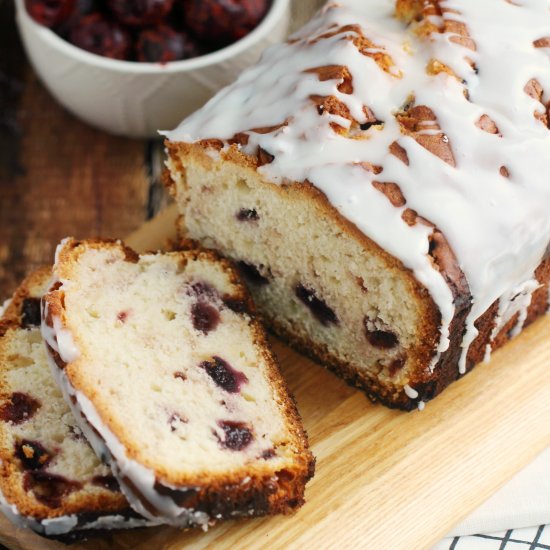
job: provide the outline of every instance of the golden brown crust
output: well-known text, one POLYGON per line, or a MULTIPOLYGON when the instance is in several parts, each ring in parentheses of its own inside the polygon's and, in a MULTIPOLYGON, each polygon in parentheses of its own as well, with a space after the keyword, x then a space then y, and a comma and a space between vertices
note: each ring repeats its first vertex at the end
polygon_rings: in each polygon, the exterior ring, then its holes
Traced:
MULTIPOLYGON (((32 492, 24 490, 24 480, 25 472, 21 467, 13 449, 5 444, 8 438, 6 422, 0 421, 0 490, 10 504, 14 504, 22 516, 33 518, 38 521, 74 514, 85 516, 88 522, 93 516, 100 517, 111 513, 133 515, 125 498, 120 492, 104 491, 97 491, 93 494, 78 492, 72 493, 69 498, 63 498, 61 506, 49 506, 39 501, 32 492)), ((10 340, 18 330, 22 330, 23 304, 27 298, 41 298, 43 289, 51 277, 51 268, 44 265, 26 277, 18 288, 0 320, 0 403, 5 403, 14 391, 7 386, 6 372, 10 367, 10 358, 4 354, 10 340)))
POLYGON ((436 116, 432 109, 424 105, 414 105, 410 102, 403 111, 396 114, 396 118, 400 125, 402 133, 414 139, 417 143, 442 160, 451 166, 455 167, 456 165, 450 142, 438 124, 436 116), (431 130, 427 134, 426 130, 431 130))
MULTIPOLYGON (((289 512, 301 505, 304 501, 305 484, 314 473, 314 459, 309 449, 306 435, 294 401, 282 377, 261 325, 256 316, 255 308, 249 293, 232 264, 212 250, 200 249, 164 253, 178 258, 183 268, 188 261, 201 260, 218 263, 229 277, 230 283, 237 288, 237 292, 222 298, 228 306, 238 312, 246 312, 250 318, 250 322, 256 345, 267 363, 267 374, 274 396, 288 426, 293 454, 293 464, 284 467, 282 471, 274 471, 267 460, 262 464, 252 464, 224 473, 201 472, 200 476, 182 473, 178 475, 159 466, 144 464, 155 472, 159 490, 171 495, 175 499, 201 510, 215 512, 212 516, 230 517, 232 511, 242 511, 248 515, 262 515, 268 513, 289 512), (172 486, 193 487, 194 493, 182 495, 163 484, 172 486), (248 484, 241 483, 244 477, 251 478, 248 484), (255 507, 255 513, 249 511, 251 501, 255 507)), ((87 248, 117 247, 125 253, 127 261, 133 261, 138 255, 119 241, 77 241, 71 238, 59 252, 56 270, 61 279, 70 275, 73 265, 87 248)), ((125 435, 124 427, 117 422, 102 403, 95 401, 96 410, 109 429, 125 447, 128 458, 137 459, 139 452, 125 435)), ((94 388, 87 387, 78 367, 85 358, 81 358, 67 365, 61 364, 72 387, 93 399, 94 388)), ((68 327, 63 297, 63 287, 49 292, 45 297, 49 312, 60 319, 62 326, 68 327)), ((73 335, 78 348, 78 335, 73 335)), ((50 317, 45 323, 53 325, 50 317)))

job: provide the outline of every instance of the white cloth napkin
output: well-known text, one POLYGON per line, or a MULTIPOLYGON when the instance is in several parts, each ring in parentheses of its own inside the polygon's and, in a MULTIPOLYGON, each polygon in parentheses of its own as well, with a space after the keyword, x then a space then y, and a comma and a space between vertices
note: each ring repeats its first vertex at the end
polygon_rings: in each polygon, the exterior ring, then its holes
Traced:
POLYGON ((518 528, 536 526, 550 523, 550 448, 548 448, 489 499, 449 533, 449 537, 483 533, 487 533, 518 528))

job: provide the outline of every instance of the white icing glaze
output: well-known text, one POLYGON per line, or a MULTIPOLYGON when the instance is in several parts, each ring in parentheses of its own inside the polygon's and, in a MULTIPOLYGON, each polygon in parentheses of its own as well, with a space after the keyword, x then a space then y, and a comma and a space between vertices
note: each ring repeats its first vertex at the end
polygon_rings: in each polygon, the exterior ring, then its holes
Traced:
MULTIPOLYGON (((176 526, 185 527, 191 524, 206 528, 210 519, 206 513, 178 506, 171 497, 159 494, 155 488, 156 479, 154 472, 136 461, 128 457, 124 446, 103 421, 92 403, 82 392, 76 391, 70 382, 64 370, 59 368, 46 347, 49 364, 53 374, 82 431, 97 455, 107 461, 123 492, 133 509, 149 521, 149 525, 162 524, 166 523, 176 526), (151 506, 157 511, 159 515, 154 515, 145 507, 133 488, 128 485, 126 478, 130 480, 151 506)), ((187 487, 177 487, 162 483, 173 490, 185 490, 187 487)))
POLYGON ((515 337, 522 329, 532 297, 533 292, 540 287, 540 283, 536 279, 531 279, 515 288, 510 290, 507 298, 499 300, 499 307, 494 326, 491 332, 489 343, 486 347, 484 361, 489 361, 492 350, 491 344, 503 327, 518 313, 518 319, 514 327, 510 333, 510 337, 515 337))
POLYGON ((483 362, 487 362, 490 360, 492 352, 492 347, 490 343, 488 344, 486 344, 485 348, 484 359, 483 357, 483 362))
POLYGON ((77 514, 56 517, 39 520, 30 516, 25 516, 20 513, 16 505, 8 502, 4 494, 0 490, 0 509, 7 518, 18 527, 24 528, 28 528, 38 533, 48 536, 63 535, 72 531, 94 529, 121 529, 142 527, 151 525, 150 521, 140 518, 129 518, 122 515, 105 515, 91 521, 79 523, 79 518, 77 514))
MULTIPOLYGON (((57 352, 63 361, 67 363, 73 362, 79 358, 80 353, 69 330, 65 328, 60 318, 54 315, 50 315, 48 302, 44 300, 41 303, 42 312, 41 333, 44 340, 53 350, 57 352), (53 326, 50 326, 43 320, 51 316, 53 326)), ((51 283, 49 288, 53 287, 51 283)), ((57 280, 53 282, 58 282, 57 280)))
POLYGON ((418 398, 419 395, 417 391, 407 384, 405 384, 404 389, 405 393, 410 399, 414 399, 418 398))
MULTIPOLYGON (((431 365, 437 364, 438 354, 448 348, 449 324, 455 312, 451 291, 427 257, 430 228, 421 224, 410 227, 400 218, 404 208, 412 208, 441 229, 455 253, 472 293, 472 308, 466 324, 459 369, 465 372, 467 351, 478 333, 473 323, 500 297, 503 311, 508 311, 515 287, 528 286, 550 240, 550 187, 547 181, 550 165, 550 131, 532 115, 544 107, 523 90, 529 79, 537 78, 549 100, 550 88, 549 48, 534 48, 533 41, 550 35, 549 0, 522 0, 512 3, 500 0, 440 0, 444 16, 431 18, 437 25, 448 19, 466 23, 475 51, 453 42, 453 32, 434 33, 422 40, 393 16, 394 3, 387 0, 346 0, 325 9, 292 38, 296 41, 266 49, 260 63, 244 72, 234 84, 225 89, 173 131, 164 133, 170 140, 189 142, 207 138, 225 139, 254 128, 278 125, 287 120, 287 125, 266 134, 251 132, 244 152, 254 153, 259 146, 274 156, 274 160, 258 169, 268 179, 276 183, 309 180, 325 194, 334 207, 369 237, 405 264, 429 291, 442 316, 441 337, 431 365), (416 105, 430 106, 453 153, 457 167, 449 165, 403 133, 394 115, 413 93, 416 105), (372 128, 364 132, 364 139, 351 139, 333 132, 330 122, 349 128, 349 121, 326 112, 321 117, 310 98, 311 94, 336 97, 360 123, 365 122, 364 104, 385 124, 382 131, 372 128), (353 29, 316 42, 314 38, 347 24, 359 24, 363 34, 378 46, 368 51, 386 51, 396 63, 390 72, 384 72, 371 57, 364 56, 346 37, 355 36, 353 29), (345 65, 353 77, 353 94, 338 91, 339 79, 320 81, 317 75, 303 71, 325 65, 345 65), (383 194, 369 184, 371 180, 397 182, 407 202, 404 207, 393 207, 383 194), (425 68, 433 58, 449 66, 459 78, 446 74, 428 75, 425 68), (474 125, 482 115, 488 115, 497 125, 500 135, 486 133, 474 125), (388 152, 388 146, 396 140, 408 153, 409 166, 388 152), (363 161, 384 167, 377 176, 357 165, 363 161), (500 174, 501 166, 507 167, 509 178, 500 174), (464 95, 464 85, 469 90, 469 101, 464 95), (477 74, 468 59, 475 63, 477 74)), ((530 299, 526 293, 519 309, 522 325, 530 299)), ((427 122, 422 133, 428 135, 437 133, 427 122)))
POLYGON ((106 529, 110 530, 115 529, 126 529, 144 527, 157 525, 144 518, 128 517, 118 514, 120 515, 110 515, 100 516, 94 521, 87 523, 82 526, 82 529, 106 529))
POLYGON ((12 300, 12 298, 7 298, 0 306, 0 317, 2 317, 10 304, 12 300))
POLYGON ((67 363, 75 361, 80 355, 69 330, 64 328, 60 319, 56 316, 52 316, 53 323, 53 327, 56 337, 58 352, 63 361, 67 363))
POLYGON ((7 518, 18 527, 31 529, 36 532, 47 535, 57 535, 67 533, 71 531, 77 526, 78 520, 77 515, 63 516, 41 521, 29 516, 25 516, 20 513, 16 505, 9 503, 6 499, 4 494, 0 491, 0 509, 7 518))

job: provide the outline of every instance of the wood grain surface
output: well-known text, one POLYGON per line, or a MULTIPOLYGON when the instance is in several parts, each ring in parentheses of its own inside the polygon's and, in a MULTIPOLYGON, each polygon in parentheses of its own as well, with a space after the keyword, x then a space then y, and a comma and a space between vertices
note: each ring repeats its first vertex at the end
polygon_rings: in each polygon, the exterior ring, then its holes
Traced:
MULTIPOLYGON (((293 516, 234 521, 219 525, 204 533, 198 530, 184 532, 165 527, 111 534, 70 546, 74 550, 134 549, 138 550, 223 549, 337 549, 408 550, 429 548, 550 443, 550 317, 536 322, 511 343, 495 353, 490 363, 480 365, 419 412, 405 413, 370 403, 362 393, 348 386, 327 371, 273 339, 273 346, 291 390, 295 394, 317 461, 317 471, 306 492, 306 505, 293 516)), ((162 247, 174 233, 175 210, 171 207, 127 240, 140 251, 162 247)), ((60 550, 63 546, 12 526, 7 519, 0 517, 0 542, 10 548, 60 550)))

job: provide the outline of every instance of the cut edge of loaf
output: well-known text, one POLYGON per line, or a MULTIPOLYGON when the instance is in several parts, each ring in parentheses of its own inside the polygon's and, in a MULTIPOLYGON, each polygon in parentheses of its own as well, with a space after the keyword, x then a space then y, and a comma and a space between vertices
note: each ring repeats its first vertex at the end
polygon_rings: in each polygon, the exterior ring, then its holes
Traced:
MULTIPOLYGON (((75 491, 76 498, 62 501, 61 506, 49 506, 41 502, 30 492, 23 489, 21 476, 25 472, 17 465, 18 460, 13 452, 2 443, 6 437, 4 422, 0 422, 0 509, 16 526, 28 528, 43 536, 56 537, 65 540, 71 540, 72 533, 84 533, 102 530, 127 528, 145 526, 148 522, 135 514, 122 494, 97 489, 94 494, 75 491)), ((6 397, 12 393, 7 385, 6 373, 10 366, 10 359, 2 356, 9 342, 7 341, 16 331, 27 330, 39 332, 39 325, 33 326, 25 324, 23 308, 25 302, 28 298, 40 300, 51 279, 51 266, 41 266, 26 277, 16 290, 12 298, 7 302, 0 320, 0 364, 4 363, 5 367, 0 370, 0 397, 5 404, 6 397)))
MULTIPOLYGON (((179 229, 183 239, 195 240, 202 245, 220 249, 227 256, 234 256, 231 250, 223 249, 216 241, 217 235, 195 235, 187 226, 185 213, 191 200, 187 172, 191 168, 202 171, 203 178, 210 170, 220 174, 224 164, 232 164, 240 170, 244 178, 250 178, 260 190, 280 196, 287 195, 296 200, 307 200, 315 204, 319 211, 350 237, 358 242, 367 254, 377 254, 386 261, 389 270, 399 270, 411 282, 409 287, 417 297, 417 302, 424 311, 421 315, 423 323, 418 339, 421 351, 413 361, 408 361, 407 380, 398 384, 386 383, 375 374, 370 376, 351 362, 343 360, 321 343, 313 341, 296 326, 291 330, 277 319, 273 312, 261 311, 274 332, 299 351, 318 361, 355 386, 363 390, 373 400, 393 408, 408 410, 423 406, 461 376, 458 365, 462 349, 461 340, 467 316, 471 306, 471 298, 467 283, 444 236, 438 231, 438 241, 431 252, 434 266, 441 272, 454 297, 455 314, 449 328, 449 348, 440 355, 436 364, 431 364, 439 334, 439 311, 427 291, 401 263, 382 249, 339 213, 322 192, 307 183, 289 182, 279 185, 263 178, 258 171, 259 160, 243 153, 234 143, 222 149, 223 143, 219 140, 205 140, 193 143, 167 141, 168 159, 167 164, 169 171, 164 178, 164 183, 177 202, 180 214, 179 229)), ((496 349, 510 339, 516 315, 494 335, 498 312, 498 300, 475 322, 479 333, 468 351, 465 373, 484 360, 487 346, 496 349)), ((545 258, 535 274, 541 286, 534 294, 524 326, 528 325, 547 310, 548 296, 548 282, 550 278, 550 259, 545 258)), ((253 295, 255 289, 250 285, 253 295)))
MULTIPOLYGON (((69 358, 60 350, 56 350, 56 336, 61 330, 68 336, 75 349, 79 348, 78 336, 70 333, 64 305, 63 289, 60 282, 54 283, 44 300, 42 328, 47 344, 52 369, 86 435, 97 454, 106 458, 133 508, 151 519, 161 515, 163 521, 179 526, 206 525, 218 519, 292 512, 304 503, 305 484, 313 475, 315 462, 293 397, 280 373, 249 294, 230 262, 209 250, 188 250, 163 253, 180 259, 182 267, 190 260, 204 260, 217 263, 229 277, 231 283, 239 292, 230 296, 235 311, 246 313, 250 319, 249 324, 256 349, 261 350, 273 396, 282 412, 291 440, 293 463, 287 465, 280 473, 258 466, 248 467, 243 481, 244 472, 238 471, 222 475, 203 472, 198 480, 196 476, 173 478, 170 471, 155 472, 133 459, 132 442, 124 439, 124 432, 107 410, 99 410, 84 394, 94 389, 85 387, 78 375, 76 367, 81 358, 69 358), (170 509, 170 517, 158 513, 170 509), (134 477, 125 474, 133 470, 134 477), (108 419, 109 426, 101 419, 108 419), (194 488, 191 495, 188 487, 194 488), (137 485, 136 478, 141 478, 137 485)), ((73 262, 89 248, 117 247, 124 253, 126 261, 136 263, 141 256, 120 241, 97 239, 81 241, 69 238, 63 240, 57 251, 55 273, 58 281, 71 273, 73 262)))

